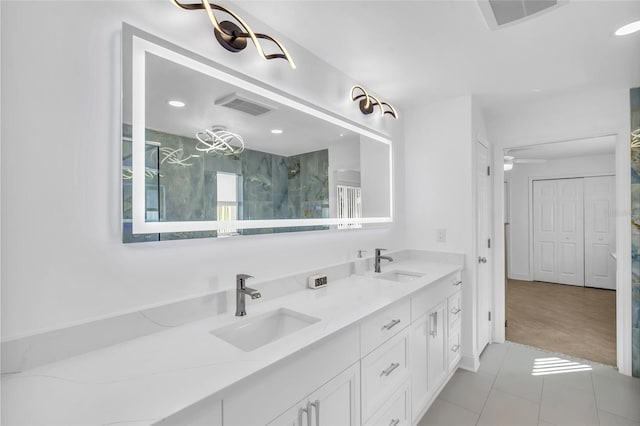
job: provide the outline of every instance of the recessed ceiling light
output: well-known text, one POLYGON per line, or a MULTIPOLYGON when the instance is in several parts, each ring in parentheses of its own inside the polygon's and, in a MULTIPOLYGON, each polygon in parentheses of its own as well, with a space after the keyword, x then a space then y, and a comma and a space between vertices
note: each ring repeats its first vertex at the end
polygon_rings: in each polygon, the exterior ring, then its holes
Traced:
POLYGON ((283 130, 279 129, 272 129, 271 132, 273 134, 282 134, 283 132, 283 130))
POLYGON ((633 22, 623 26, 617 30, 616 29, 615 35, 618 36, 628 35, 634 33, 638 31, 640 31, 640 21, 637 21, 633 22))
POLYGON ((169 105, 177 108, 181 108, 186 106, 185 102, 177 100, 171 100, 167 102, 169 105))
POLYGON ((542 91, 542 89, 537 88, 533 88, 535 89, 532 89, 532 93, 533 92, 537 93, 542 91))

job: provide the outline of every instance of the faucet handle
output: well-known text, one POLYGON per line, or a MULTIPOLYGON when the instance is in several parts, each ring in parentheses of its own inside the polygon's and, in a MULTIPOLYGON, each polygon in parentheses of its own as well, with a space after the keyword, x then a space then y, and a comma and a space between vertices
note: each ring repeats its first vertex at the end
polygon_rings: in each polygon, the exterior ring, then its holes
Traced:
POLYGON ((237 274, 236 277, 236 281, 243 281, 250 278, 254 278, 253 276, 246 274, 237 274))

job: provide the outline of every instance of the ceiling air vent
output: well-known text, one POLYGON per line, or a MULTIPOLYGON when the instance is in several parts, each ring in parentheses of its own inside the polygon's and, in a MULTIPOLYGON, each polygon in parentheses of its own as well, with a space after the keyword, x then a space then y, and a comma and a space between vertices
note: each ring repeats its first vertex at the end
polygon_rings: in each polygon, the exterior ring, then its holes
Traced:
POLYGON ((262 115, 276 108, 263 102, 257 101, 246 96, 234 92, 215 101, 216 105, 222 106, 233 109, 255 116, 262 115))
POLYGON ((567 3, 569 0, 478 0, 478 3, 490 28, 495 29, 508 24, 530 17, 543 11, 548 11, 556 7, 567 3))

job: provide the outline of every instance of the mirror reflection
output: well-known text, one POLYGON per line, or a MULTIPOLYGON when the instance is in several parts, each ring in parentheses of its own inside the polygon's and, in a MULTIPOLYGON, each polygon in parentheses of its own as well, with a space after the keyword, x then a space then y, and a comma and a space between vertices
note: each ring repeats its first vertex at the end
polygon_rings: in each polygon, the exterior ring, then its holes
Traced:
POLYGON ((390 217, 390 144, 377 141, 335 124, 153 53, 146 51, 144 55, 144 123, 133 123, 124 107, 123 140, 123 242, 245 235, 269 233, 362 227, 367 218, 390 217), (133 234, 132 221, 134 214, 134 127, 144 124, 144 221, 174 225, 157 233, 133 234), (196 231, 180 230, 179 223, 194 222, 205 224, 196 231))

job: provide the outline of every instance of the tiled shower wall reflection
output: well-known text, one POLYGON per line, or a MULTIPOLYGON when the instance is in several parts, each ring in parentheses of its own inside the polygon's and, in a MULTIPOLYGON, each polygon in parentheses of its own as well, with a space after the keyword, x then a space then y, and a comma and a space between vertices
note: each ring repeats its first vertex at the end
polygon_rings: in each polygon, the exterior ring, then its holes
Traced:
MULTIPOLYGON (((328 149, 287 157, 249 149, 236 156, 225 156, 201 153, 195 149, 196 139, 169 134, 147 129, 146 134, 147 144, 147 212, 153 212, 156 208, 159 221, 211 221, 217 219, 217 172, 233 173, 240 177, 239 219, 247 220, 260 219, 329 218, 328 175, 328 149), (183 164, 163 162, 164 154, 159 149, 181 150, 176 153, 183 164)), ((213 237, 217 236, 215 231, 151 234, 131 234, 131 181, 128 177, 131 167, 131 126, 124 124, 123 130, 123 239, 125 243, 134 242, 213 237)), ((267 228, 239 230, 242 235, 323 229, 327 226, 291 228, 267 228)))
POLYGON ((632 232, 632 374, 636 377, 640 377, 640 88, 635 88, 630 91, 631 109, 631 203, 632 208, 631 217, 632 222, 631 226, 632 232))

